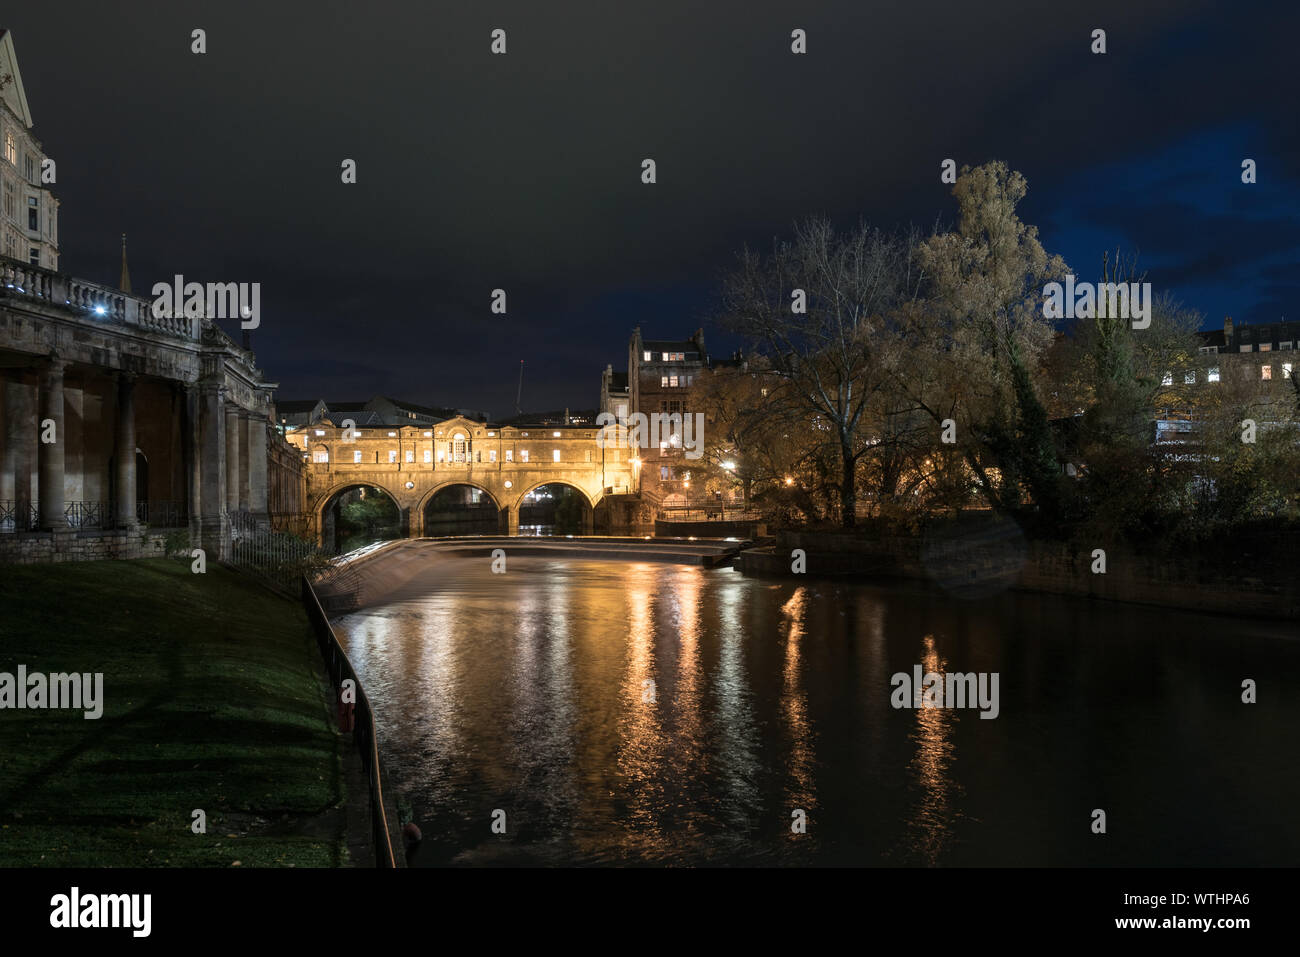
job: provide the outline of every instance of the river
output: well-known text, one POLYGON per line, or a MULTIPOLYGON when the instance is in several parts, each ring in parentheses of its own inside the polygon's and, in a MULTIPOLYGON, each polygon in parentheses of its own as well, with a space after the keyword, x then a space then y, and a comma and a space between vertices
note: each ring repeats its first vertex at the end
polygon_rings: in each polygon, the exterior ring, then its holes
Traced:
POLYGON ((376 710, 387 786, 409 801, 425 840, 408 858, 413 866, 493 864, 800 865, 1295 865, 1300 857, 1300 770, 1295 759, 1300 715, 1300 646, 1294 625, 1019 593, 965 601, 914 586, 743 578, 736 570, 593 560, 513 558, 506 574, 492 574, 488 559, 438 560, 376 604, 334 622, 376 710), (893 674, 997 673, 997 718, 982 719, 977 709, 892 707, 893 674), (1258 682, 1258 704, 1242 703, 1242 680, 1258 682), (1095 810, 1105 812, 1105 833, 1094 833, 1095 810))

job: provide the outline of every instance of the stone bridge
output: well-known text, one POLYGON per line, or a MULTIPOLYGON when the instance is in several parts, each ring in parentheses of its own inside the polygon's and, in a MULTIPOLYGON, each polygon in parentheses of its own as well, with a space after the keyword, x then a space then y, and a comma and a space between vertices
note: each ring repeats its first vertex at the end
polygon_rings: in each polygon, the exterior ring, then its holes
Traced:
POLYGON ((325 424, 304 426, 285 435, 302 453, 309 464, 307 491, 309 521, 316 536, 327 534, 332 505, 342 493, 360 487, 376 487, 392 498, 401 512, 404 531, 415 538, 424 535, 426 509, 437 494, 457 486, 468 486, 488 496, 497 513, 497 532, 518 534, 520 509, 526 495, 541 486, 559 484, 578 490, 586 504, 582 531, 626 529, 639 523, 639 456, 628 448, 602 447, 597 438, 600 430, 590 426, 500 426, 460 417, 428 426, 346 428, 325 424))

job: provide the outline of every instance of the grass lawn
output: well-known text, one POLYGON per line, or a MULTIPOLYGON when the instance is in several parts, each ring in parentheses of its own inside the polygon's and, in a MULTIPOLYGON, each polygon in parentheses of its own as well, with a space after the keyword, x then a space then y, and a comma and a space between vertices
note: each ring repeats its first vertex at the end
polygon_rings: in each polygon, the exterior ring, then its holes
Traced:
POLYGON ((204 575, 191 574, 189 561, 159 559, 50 565, 0 565, 0 672, 98 672, 103 672, 103 716, 88 721, 81 710, 0 710, 0 866, 336 866, 346 864, 340 736, 333 731, 311 630, 301 606, 277 597, 234 573, 210 563, 204 575), (191 832, 193 809, 207 812, 206 835, 191 832))

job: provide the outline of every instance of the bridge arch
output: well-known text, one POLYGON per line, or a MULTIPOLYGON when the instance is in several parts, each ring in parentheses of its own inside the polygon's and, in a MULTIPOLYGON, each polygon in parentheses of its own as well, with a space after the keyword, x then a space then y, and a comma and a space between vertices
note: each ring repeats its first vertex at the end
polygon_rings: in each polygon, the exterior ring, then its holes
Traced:
POLYGON ((412 514, 419 518, 421 534, 431 537, 467 535, 496 535, 508 529, 508 516, 498 494, 481 483, 457 477, 439 483, 420 497, 412 514))
POLYGON ((464 478, 451 478, 432 487, 425 492, 416 503, 417 508, 422 514, 434 497, 450 488, 457 486, 466 486, 477 490, 488 496, 499 510, 506 507, 498 495, 484 484, 464 478))
POLYGON ((525 511, 530 505, 527 498, 539 489, 557 486, 577 492, 582 505, 582 513, 577 523, 576 532, 584 534, 590 534, 594 527, 596 506, 599 501, 599 496, 594 499, 587 489, 572 481, 559 478, 547 478, 543 477, 526 485, 516 498, 511 508, 510 523, 512 531, 519 531, 526 527, 536 524, 545 525, 557 525, 558 509, 550 509, 549 521, 545 520, 548 511, 544 506, 537 510, 542 514, 532 516, 526 515, 525 511), (543 518, 541 522, 528 522, 524 520, 530 518, 543 518))
POLYGON ((337 483, 321 494, 312 505, 313 515, 321 543, 329 549, 340 547, 340 510, 343 498, 352 491, 372 489, 382 493, 393 506, 394 526, 385 526, 386 530, 395 528, 398 537, 406 537, 409 533, 409 512, 404 508, 401 496, 381 482, 363 479, 354 479, 337 483))

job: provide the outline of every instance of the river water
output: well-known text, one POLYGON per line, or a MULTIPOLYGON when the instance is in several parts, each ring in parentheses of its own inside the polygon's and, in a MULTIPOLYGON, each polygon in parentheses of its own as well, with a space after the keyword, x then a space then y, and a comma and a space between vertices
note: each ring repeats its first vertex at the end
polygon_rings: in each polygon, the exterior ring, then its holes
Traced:
POLYGON ((1296 761, 1300 708, 1300 645, 1293 625, 1009 592, 968 602, 918 587, 744 578, 738 571, 657 564, 514 557, 506 574, 492 574, 489 559, 442 558, 373 606, 334 622, 377 712, 387 785, 410 803, 425 840, 409 858, 411 864, 934 865, 1294 865, 1300 862, 1300 768, 1296 761), (922 671, 998 673, 998 715, 984 720, 975 709, 891 707, 891 676, 922 671), (1257 682, 1258 704, 1242 703, 1242 680, 1257 682), (1105 811, 1105 834, 1094 833, 1094 810, 1105 811))

